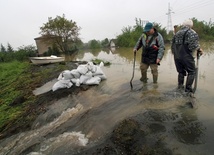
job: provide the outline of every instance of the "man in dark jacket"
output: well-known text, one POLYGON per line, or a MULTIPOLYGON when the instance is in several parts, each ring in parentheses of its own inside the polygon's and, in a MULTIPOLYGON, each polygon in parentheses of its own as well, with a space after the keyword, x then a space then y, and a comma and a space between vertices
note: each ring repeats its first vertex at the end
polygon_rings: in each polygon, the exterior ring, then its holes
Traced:
POLYGON ((178 73, 178 89, 182 89, 184 88, 183 83, 184 85, 184 77, 187 75, 185 90, 185 92, 188 92, 193 93, 192 86, 195 76, 195 63, 194 56, 196 52, 195 51, 200 52, 198 53, 203 54, 203 52, 199 44, 199 38, 197 33, 192 29, 193 25, 193 21, 191 20, 187 20, 185 21, 184 21, 181 28, 174 36, 172 42, 171 49, 174 56, 175 65, 178 73))
POLYGON ((141 74, 142 76, 140 80, 145 83, 147 83, 147 70, 150 66, 153 77, 153 83, 157 83, 158 75, 158 66, 164 54, 165 47, 164 45, 164 41, 162 35, 154 28, 152 23, 148 22, 145 26, 144 28, 144 32, 139 39, 135 46, 133 50, 135 52, 139 50, 142 46, 142 53, 140 69, 141 69, 141 74))

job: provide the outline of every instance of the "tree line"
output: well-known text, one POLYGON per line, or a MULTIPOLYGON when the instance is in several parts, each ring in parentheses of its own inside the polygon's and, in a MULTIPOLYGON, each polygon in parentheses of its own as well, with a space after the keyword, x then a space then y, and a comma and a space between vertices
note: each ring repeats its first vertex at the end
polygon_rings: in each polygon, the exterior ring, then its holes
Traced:
MULTIPOLYGON (((142 21, 140 19, 136 19, 136 23, 133 27, 129 26, 122 29, 122 33, 121 34, 117 36, 117 45, 124 47, 134 47, 136 43, 136 42, 141 35, 143 31, 142 21)), ((200 38, 200 40, 209 41, 214 41, 214 23, 211 22, 199 21, 195 18, 192 18, 193 22, 193 28, 198 34, 200 38)), ((174 33, 173 31, 170 31, 168 34, 166 28, 162 28, 161 24, 157 23, 153 23, 154 25, 154 26, 163 37, 165 42, 168 43, 170 43, 174 33)), ((180 27, 181 29, 181 25, 178 25, 177 31, 180 27)))
MULTIPOLYGON (((84 49, 82 48, 90 49, 105 48, 109 47, 110 42, 112 39, 104 38, 102 41, 93 39, 86 43, 83 43, 79 37, 79 33, 81 29, 75 21, 66 19, 64 14, 61 16, 56 16, 55 18, 49 17, 47 22, 43 24, 40 28, 40 34, 48 39, 43 41, 53 45, 43 55, 59 55, 60 53, 69 54, 71 55, 78 51, 78 49, 84 49), (49 38, 55 38, 50 40, 49 38)), ((141 35, 143 31, 143 23, 141 19, 135 18, 135 26, 129 26, 122 28, 121 33, 113 39, 115 44, 119 47, 134 47, 138 39, 141 35)), ((36 56, 38 50, 33 45, 29 45, 24 47, 19 47, 18 50, 14 50, 12 46, 8 43, 6 47, 1 44, 0 51, 0 62, 10 61, 11 59, 23 60, 31 56, 36 56)), ((212 22, 199 21, 195 18, 192 18, 194 25, 194 30, 198 33, 201 40, 210 41, 214 41, 214 23, 212 22)), ((158 23, 153 22, 154 25, 160 34, 161 33, 166 43, 170 43, 171 39, 173 35, 173 31, 167 32, 165 26, 164 28, 158 23)), ((180 28, 180 26, 177 27, 180 28)))

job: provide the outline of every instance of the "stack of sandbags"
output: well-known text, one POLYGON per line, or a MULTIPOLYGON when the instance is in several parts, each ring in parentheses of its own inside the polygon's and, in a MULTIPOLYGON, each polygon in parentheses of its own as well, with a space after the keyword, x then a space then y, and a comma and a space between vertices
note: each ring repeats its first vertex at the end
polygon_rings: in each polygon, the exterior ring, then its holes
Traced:
POLYGON ((104 73, 101 68, 101 67, 105 66, 104 65, 102 61, 99 65, 94 65, 93 62, 88 62, 87 64, 78 66, 77 69, 70 70, 66 70, 60 73, 60 74, 58 77, 58 81, 53 85, 52 90, 55 91, 62 88, 69 88, 73 85, 80 86, 81 84, 90 85, 99 85, 99 84, 101 81, 106 79, 106 75, 104 73))

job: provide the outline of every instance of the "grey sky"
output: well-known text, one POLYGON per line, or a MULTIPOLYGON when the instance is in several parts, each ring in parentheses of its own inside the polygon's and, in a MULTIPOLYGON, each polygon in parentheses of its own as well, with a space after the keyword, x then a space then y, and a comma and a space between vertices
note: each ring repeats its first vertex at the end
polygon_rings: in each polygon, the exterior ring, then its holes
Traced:
POLYGON ((114 38, 121 33, 122 28, 129 26, 133 26, 135 23, 135 18, 139 18, 143 20, 160 23, 162 26, 167 28, 168 17, 166 14, 168 11, 168 6, 169 2, 173 13, 171 15, 172 25, 181 24, 186 19, 194 17, 201 21, 209 22, 211 19, 212 23, 214 19, 213 7, 214 9, 214 0, 0 0, 0 14, 1 18, 0 31, 0 43, 6 46, 9 42, 13 48, 30 45, 35 45, 34 37, 35 38, 39 36, 40 28, 44 23, 48 22, 48 17, 53 17, 54 19, 57 15, 62 16, 64 13, 66 19, 75 21, 80 28, 81 26, 80 34, 80 38, 85 42, 93 39, 100 40, 107 38, 114 38))

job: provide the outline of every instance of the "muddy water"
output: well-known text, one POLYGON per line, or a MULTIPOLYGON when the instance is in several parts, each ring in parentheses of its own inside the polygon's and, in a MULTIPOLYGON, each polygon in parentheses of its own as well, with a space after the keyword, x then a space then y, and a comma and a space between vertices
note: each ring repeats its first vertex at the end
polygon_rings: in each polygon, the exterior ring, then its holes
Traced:
MULTIPOLYGON (((146 122, 154 133, 159 133, 164 144, 175 154, 190 154, 211 155, 214 151, 213 145, 214 141, 213 130, 214 132, 214 92, 213 88, 214 74, 213 76, 214 60, 213 45, 202 44, 205 54, 200 58, 198 88, 196 92, 196 105, 193 109, 189 105, 190 99, 181 93, 174 90, 177 84, 177 73, 174 64, 173 56, 170 52, 169 47, 166 48, 166 52, 159 68, 159 75, 158 84, 153 84, 152 79, 151 70, 148 71, 148 82, 145 86, 139 81, 140 77, 140 72, 139 68, 140 60, 140 51, 137 55, 133 81, 133 89, 130 88, 130 81, 133 71, 133 56, 132 49, 123 48, 110 50, 94 51, 82 51, 76 56, 75 60, 84 60, 89 61, 94 58, 98 58, 111 62, 110 66, 101 68, 107 76, 107 80, 101 82, 98 86, 94 87, 87 91, 79 93, 76 97, 70 96, 59 100, 55 103, 51 105, 46 113, 40 115, 32 127, 31 131, 25 132, 0 141, 0 154, 40 154, 73 154, 80 153, 82 149, 89 148, 103 140, 107 134, 111 133, 114 127, 125 118, 134 117, 141 114, 142 122, 146 122)), ((45 88, 39 88, 33 92, 39 94, 45 92, 51 87, 51 83, 48 83, 45 88)))

